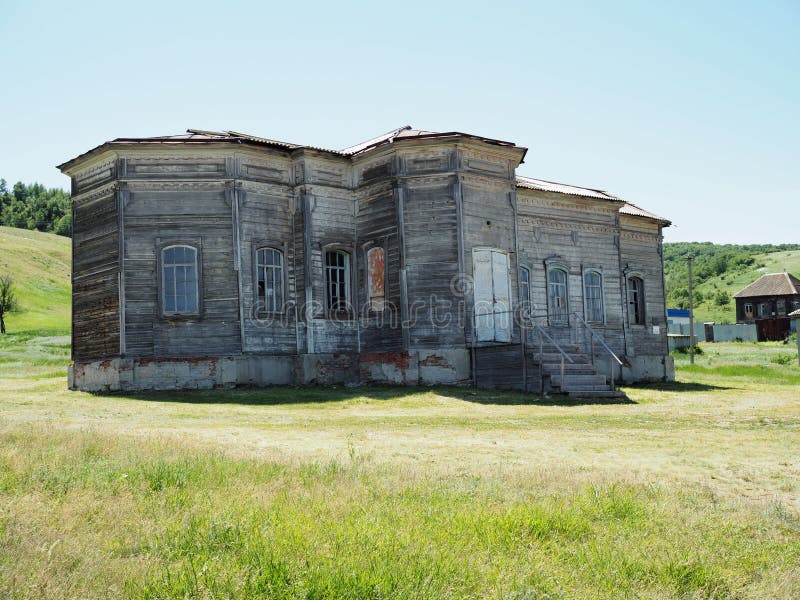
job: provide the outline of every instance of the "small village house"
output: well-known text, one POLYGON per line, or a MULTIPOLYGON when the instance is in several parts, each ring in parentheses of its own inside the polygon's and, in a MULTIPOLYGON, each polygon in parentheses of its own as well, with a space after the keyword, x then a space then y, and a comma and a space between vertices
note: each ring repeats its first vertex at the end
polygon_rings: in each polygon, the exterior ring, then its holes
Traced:
POLYGON ((778 340, 783 340, 789 335, 791 327, 790 313, 800 308, 800 279, 787 272, 766 274, 735 294, 737 323, 756 323, 759 341, 778 340))

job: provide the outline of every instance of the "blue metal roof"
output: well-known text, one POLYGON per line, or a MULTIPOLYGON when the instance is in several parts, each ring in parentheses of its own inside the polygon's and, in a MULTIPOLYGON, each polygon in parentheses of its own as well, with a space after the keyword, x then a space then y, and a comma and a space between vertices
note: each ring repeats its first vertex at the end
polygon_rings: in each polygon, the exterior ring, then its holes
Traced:
POLYGON ((667 311, 667 317, 686 317, 686 318, 690 317, 690 311, 682 309, 669 309, 668 307, 667 311))

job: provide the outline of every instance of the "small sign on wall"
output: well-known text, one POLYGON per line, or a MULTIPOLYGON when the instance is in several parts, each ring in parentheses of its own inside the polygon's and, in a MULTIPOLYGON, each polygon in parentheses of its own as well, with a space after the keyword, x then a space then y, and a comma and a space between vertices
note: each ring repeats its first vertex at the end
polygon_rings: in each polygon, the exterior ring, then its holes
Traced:
POLYGON ((653 334, 660 334, 660 326, 656 325, 654 325, 653 324, 652 329, 653 334))

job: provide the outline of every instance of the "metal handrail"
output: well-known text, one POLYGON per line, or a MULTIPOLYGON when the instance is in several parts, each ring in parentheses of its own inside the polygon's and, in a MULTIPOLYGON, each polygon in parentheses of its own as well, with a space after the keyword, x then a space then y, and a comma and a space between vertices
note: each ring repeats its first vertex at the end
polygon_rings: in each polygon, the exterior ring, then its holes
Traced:
MULTIPOLYGON (((561 354, 560 363, 560 368, 561 384, 563 387, 565 374, 565 357, 571 364, 575 364, 573 360, 547 332, 540 326, 534 324, 532 328, 534 332, 539 334, 539 368, 540 394, 544 394, 544 380, 543 357, 543 340, 545 336, 556 349, 561 354)), ((523 334, 523 340, 526 335, 525 328, 523 319, 522 336, 523 334)), ((527 389, 527 371, 525 374, 525 386, 527 389)))
POLYGON ((594 330, 578 313, 574 312, 573 314, 578 320, 590 333, 593 337, 597 339, 600 343, 606 350, 616 361, 619 365, 624 366, 624 362, 614 353, 604 340, 601 335, 594 331, 594 330))
POLYGON ((574 360, 566 353, 564 351, 556 341, 547 333, 543 327, 534 324, 532 328, 534 332, 539 334, 541 337, 542 333, 559 352, 564 357, 571 363, 574 364, 574 360))
MULTIPOLYGON (((591 335, 590 339, 591 345, 591 353, 592 365, 595 361, 594 348, 594 340, 597 339, 610 356, 609 361, 609 366, 610 382, 612 391, 615 391, 616 387, 615 382, 615 371, 612 359, 616 361, 622 368, 625 364, 610 348, 600 334, 594 331, 588 323, 576 312, 572 312, 578 322, 584 326, 588 330, 591 335)), ((620 369, 620 375, 622 374, 620 369)))

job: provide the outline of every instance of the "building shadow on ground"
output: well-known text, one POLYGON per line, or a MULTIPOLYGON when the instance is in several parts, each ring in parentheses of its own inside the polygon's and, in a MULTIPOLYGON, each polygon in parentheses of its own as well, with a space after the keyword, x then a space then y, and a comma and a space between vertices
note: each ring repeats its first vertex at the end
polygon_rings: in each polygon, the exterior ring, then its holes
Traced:
POLYGON ((396 400, 429 393, 471 403, 486 405, 574 406, 592 404, 635 404, 628 396, 609 398, 581 398, 556 395, 542 396, 538 394, 490 389, 477 389, 470 387, 440 386, 424 386, 414 387, 382 385, 354 386, 309 386, 239 387, 222 389, 121 392, 97 392, 94 396, 149 402, 169 402, 193 404, 229 404, 259 406, 268 406, 302 404, 325 404, 354 401, 396 400))
POLYGON ((634 384, 625 387, 632 389, 679 392, 693 392, 714 391, 738 389, 732 386, 722 386, 693 382, 672 381, 668 382, 657 382, 634 384))

